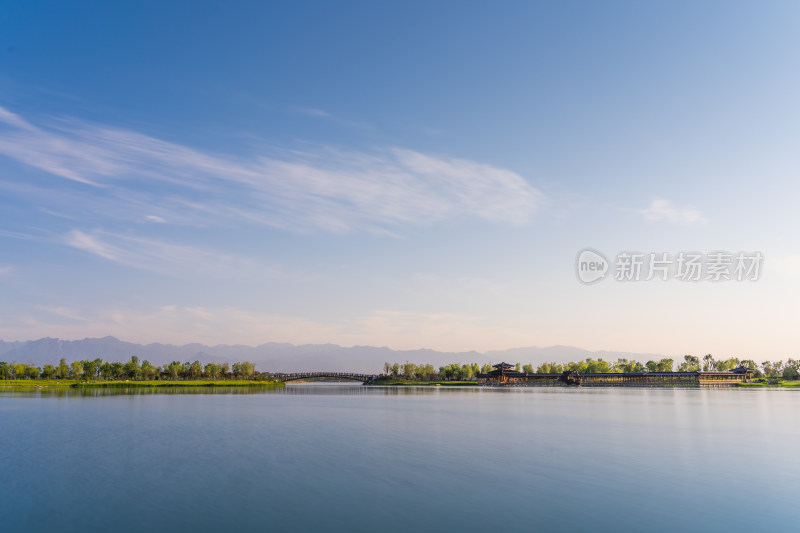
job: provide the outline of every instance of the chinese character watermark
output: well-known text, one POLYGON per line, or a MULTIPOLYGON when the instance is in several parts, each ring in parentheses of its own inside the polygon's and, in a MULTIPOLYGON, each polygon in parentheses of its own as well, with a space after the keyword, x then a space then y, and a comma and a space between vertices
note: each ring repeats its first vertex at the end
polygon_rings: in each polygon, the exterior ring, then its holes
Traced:
POLYGON ((628 251, 619 252, 611 262, 599 251, 587 248, 579 252, 576 262, 576 273, 579 281, 585 284, 593 284, 609 277, 621 282, 642 281, 665 281, 672 280, 698 282, 757 281, 760 277, 763 269, 764 255, 760 252, 740 252, 714 251, 705 253, 697 252, 680 252, 676 253, 658 252, 645 253, 628 251))

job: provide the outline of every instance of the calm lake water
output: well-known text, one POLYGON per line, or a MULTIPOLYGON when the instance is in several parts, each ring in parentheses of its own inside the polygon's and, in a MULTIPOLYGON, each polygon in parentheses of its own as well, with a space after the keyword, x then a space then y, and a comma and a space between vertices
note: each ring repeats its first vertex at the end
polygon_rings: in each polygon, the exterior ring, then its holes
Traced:
POLYGON ((0 391, 0 531, 410 531, 656 531, 793 530, 799 522, 800 464, 797 453, 800 442, 800 391, 770 390, 575 389, 391 389, 347 385, 295 384, 278 391, 248 393, 242 389, 191 393, 184 391, 121 393, 114 391, 16 393, 0 391))

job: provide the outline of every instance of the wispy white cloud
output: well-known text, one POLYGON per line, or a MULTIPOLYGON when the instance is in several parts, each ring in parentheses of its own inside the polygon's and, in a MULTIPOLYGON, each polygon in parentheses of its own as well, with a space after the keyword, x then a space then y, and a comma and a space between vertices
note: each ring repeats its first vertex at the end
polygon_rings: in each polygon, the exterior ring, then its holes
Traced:
POLYGON ((304 151, 287 150, 249 157, 211 154, 128 130, 90 124, 72 119, 53 120, 39 126, 0 107, 0 153, 39 170, 85 185, 72 194, 94 198, 100 194, 105 202, 90 202, 94 211, 105 216, 138 219, 153 217, 177 223, 219 224, 228 222, 260 224, 298 231, 346 232, 360 230, 383 232, 406 225, 421 226, 458 218, 476 217, 493 222, 520 224, 529 220, 539 205, 542 194, 513 171, 464 159, 436 156, 394 147, 369 153, 322 147, 304 151), (157 192, 145 182, 158 183, 157 192))
POLYGON ((320 109, 311 107, 298 107, 296 109, 298 113, 311 117, 320 118, 333 118, 333 115, 330 113, 320 109))
POLYGON ((348 119, 337 116, 327 111, 318 108, 303 106, 293 108, 293 111, 301 115, 313 118, 331 121, 342 126, 364 130, 369 130, 373 129, 372 126, 365 122, 348 119))
POLYGON ((661 199, 654 199, 648 208, 639 210, 639 213, 649 222, 667 222, 680 225, 690 225, 707 221, 698 210, 692 207, 677 207, 667 200, 661 199))
POLYGON ((125 252, 118 247, 101 242, 96 237, 74 229, 70 234, 66 236, 65 243, 70 246, 86 251, 107 259, 118 262, 124 262, 121 258, 125 256, 125 252))
POLYGON ((90 319, 84 316, 80 315, 78 311, 70 308, 58 306, 36 306, 36 309, 40 310, 52 315, 59 317, 81 322, 88 322, 90 319))
POLYGON ((61 242, 69 246, 125 266, 167 274, 184 275, 196 272, 225 274, 235 272, 237 276, 245 272, 258 271, 265 275, 275 273, 274 269, 265 268, 248 259, 203 248, 171 243, 159 240, 99 231, 89 233, 79 230, 72 230, 61 238, 61 242))
POLYGON ((37 235, 30 233, 26 233, 0 229, 0 237, 5 237, 5 238, 37 242, 49 242, 50 238, 45 235, 37 235))
POLYGON ((13 269, 11 266, 0 266, 0 276, 10 273, 13 269))

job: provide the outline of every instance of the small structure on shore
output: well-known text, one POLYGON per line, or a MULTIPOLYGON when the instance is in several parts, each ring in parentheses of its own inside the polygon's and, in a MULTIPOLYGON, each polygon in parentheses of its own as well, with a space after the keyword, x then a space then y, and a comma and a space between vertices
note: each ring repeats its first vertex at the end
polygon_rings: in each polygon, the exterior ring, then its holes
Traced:
POLYGON ((477 376, 477 385, 488 386, 637 386, 652 387, 667 386, 715 388, 731 386, 752 380, 755 370, 741 366, 731 371, 719 372, 643 372, 621 373, 590 373, 582 374, 568 370, 560 374, 550 374, 524 373, 516 371, 515 366, 501 361, 501 363, 493 365, 494 370, 477 376))

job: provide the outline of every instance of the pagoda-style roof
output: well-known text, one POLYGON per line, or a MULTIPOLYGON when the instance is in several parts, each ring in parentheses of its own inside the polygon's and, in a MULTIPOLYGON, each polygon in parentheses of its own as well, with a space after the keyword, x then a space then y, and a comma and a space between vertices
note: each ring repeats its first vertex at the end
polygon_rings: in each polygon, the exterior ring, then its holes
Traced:
POLYGON ((492 364, 493 368, 503 369, 508 368, 515 368, 515 365, 513 365, 503 362, 500 363, 493 365, 492 364))

